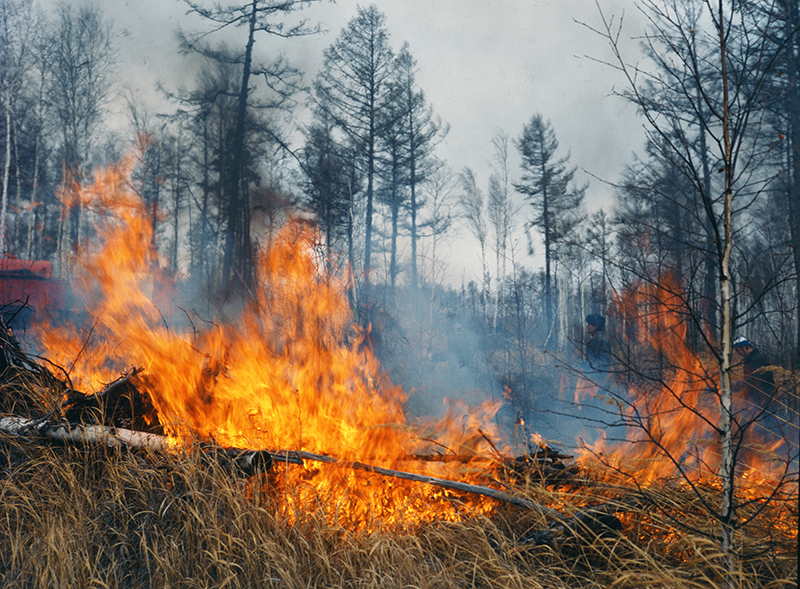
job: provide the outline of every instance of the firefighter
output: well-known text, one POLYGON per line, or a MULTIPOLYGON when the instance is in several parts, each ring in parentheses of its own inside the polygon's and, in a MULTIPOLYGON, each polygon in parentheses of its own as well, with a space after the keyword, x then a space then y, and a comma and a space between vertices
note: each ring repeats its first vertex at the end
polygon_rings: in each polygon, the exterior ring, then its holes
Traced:
POLYGON ((751 442, 772 444, 786 438, 797 430, 791 424, 775 399, 777 393, 771 363, 766 355, 744 336, 737 336, 733 343, 734 356, 742 368, 742 378, 733 385, 735 416, 743 429, 753 426, 754 438, 750 438, 751 442))
POLYGON ((612 361, 611 347, 605 336, 605 319, 602 315, 596 314, 590 314, 586 316, 586 329, 590 339, 586 342, 585 353, 586 359, 591 369, 602 372, 608 372, 612 361))
POLYGON ((757 348, 745 337, 740 335, 735 338, 733 344, 734 355, 737 361, 742 367, 742 378, 735 388, 741 400, 745 414, 755 416, 768 409, 775 392, 775 385, 772 371, 768 368, 771 364, 766 355, 757 348))

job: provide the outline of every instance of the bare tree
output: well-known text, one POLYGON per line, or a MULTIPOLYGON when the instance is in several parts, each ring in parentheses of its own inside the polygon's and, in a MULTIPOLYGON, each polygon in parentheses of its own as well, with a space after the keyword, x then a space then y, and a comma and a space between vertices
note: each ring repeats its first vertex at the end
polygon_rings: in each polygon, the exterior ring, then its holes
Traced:
POLYGON ((49 94, 61 144, 59 158, 63 172, 62 200, 65 210, 65 221, 59 232, 59 255, 62 263, 70 248, 74 248, 81 238, 82 208, 78 201, 69 197, 72 184, 83 179, 102 124, 112 85, 112 72, 115 56, 112 44, 111 27, 98 8, 88 5, 74 6, 63 3, 57 7, 57 20, 50 38, 51 50, 51 85, 49 94))
POLYGON ((407 208, 409 194, 406 190, 410 155, 407 142, 409 121, 406 115, 406 106, 402 98, 404 87, 401 80, 396 77, 397 68, 388 84, 389 97, 385 105, 378 114, 378 148, 376 152, 376 162, 379 175, 382 179, 377 194, 380 200, 389 210, 390 236, 388 272, 392 295, 394 296, 399 269, 398 256, 398 244, 401 211, 407 208))
MULTIPOLYGON (((776 150, 778 163, 783 169, 776 191, 783 197, 777 202, 789 222, 789 237, 792 244, 800 243, 800 7, 796 0, 779 0, 773 1, 761 0, 754 3, 755 9, 761 11, 765 19, 774 20, 775 26, 770 37, 777 62, 771 73, 772 92, 773 130, 772 136, 777 143, 776 150)), ((795 347, 793 357, 794 366, 800 366, 800 303, 794 310, 795 347)), ((794 283, 796 292, 800 292, 800 248, 792 247, 794 270, 794 283)))
POLYGON ((488 216, 494 232, 494 239, 496 283, 495 310, 493 317, 493 325, 496 330, 499 310, 504 306, 504 286, 508 256, 509 240, 514 229, 513 215, 515 211, 511 198, 511 185, 508 159, 509 155, 509 136, 500 130, 492 139, 493 153, 490 164, 493 170, 489 178, 488 203, 488 216))
POLYGON ((247 160, 246 120, 253 105, 250 99, 251 86, 254 78, 262 77, 271 91, 269 103, 258 105, 262 108, 285 108, 298 87, 299 72, 280 59, 266 64, 257 62, 253 54, 257 33, 286 38, 309 35, 317 32, 319 27, 311 26, 305 20, 289 25, 282 19, 317 0, 252 0, 244 4, 229 6, 214 4, 210 9, 191 0, 184 0, 192 12, 210 21, 215 33, 228 28, 242 27, 247 31, 243 53, 234 53, 209 47, 201 41, 208 33, 190 36, 179 34, 184 51, 194 51, 220 62, 234 64, 241 68, 241 80, 236 97, 237 105, 234 131, 231 140, 231 165, 226 171, 225 239, 222 278, 224 284, 233 283, 245 287, 252 285, 254 264, 251 237, 251 212, 245 167, 247 160))
MULTIPOLYGON (((24 165, 19 156, 19 137, 23 132, 23 119, 35 120, 35 113, 23 113, 25 103, 35 102, 31 110, 36 110, 42 100, 26 100, 27 86, 41 58, 38 54, 41 45, 43 17, 28 3, 15 0, 0 0, 0 92, 2 96, 2 104, 4 136, 2 140, 3 150, 2 193, 0 197, 0 252, 4 252, 12 240, 8 239, 8 212, 10 192, 9 185, 13 168, 16 178, 16 207, 18 211, 22 210, 22 169, 24 165)), ((33 199, 31 199, 30 214, 33 215, 33 199)), ((30 247, 30 232, 28 232, 28 247, 30 247)))
POLYGON ((488 229, 485 197, 482 190, 478 187, 474 172, 466 166, 459 176, 462 196, 461 203, 464 218, 470 231, 478 241, 480 247, 482 274, 482 285, 481 298, 484 318, 490 290, 490 283, 491 279, 487 262, 486 252, 488 229))
MULTIPOLYGON (((706 334, 705 351, 715 358, 718 372, 715 389, 720 421, 713 426, 722 449, 718 473, 722 489, 719 506, 715 507, 700 497, 720 524, 719 543, 727 566, 733 571, 735 564, 735 531, 749 520, 738 520, 736 462, 742 454, 746 431, 756 418, 743 419, 737 412, 732 391, 732 344, 737 318, 733 310, 733 267, 734 241, 747 219, 748 206, 761 195, 773 178, 760 167, 766 154, 759 133, 765 107, 764 88, 774 61, 774 53, 766 49, 773 20, 753 14, 750 4, 689 0, 667 3, 643 0, 637 4, 649 21, 650 30, 643 39, 657 67, 649 72, 627 63, 620 51, 621 26, 604 17, 600 33, 609 43, 614 56, 613 65, 628 80, 624 96, 638 106, 648 125, 650 144, 661 157, 678 167, 692 184, 706 216, 719 293, 720 341, 715 342, 706 334), (698 135, 707 140, 718 179, 710 183, 704 171, 704 154, 697 153, 698 135)), ((698 323, 704 320, 683 303, 682 292, 658 276, 641 276, 662 292, 661 296, 678 302, 687 320, 698 323)), ((663 434, 640 422, 653 443, 658 444, 663 434)), ((683 405, 685 410, 698 411, 697 407, 683 405)), ((757 415, 763 415, 767 407, 761 407, 757 415)))
MULTIPOLYGON (((424 185, 425 216, 419 218, 420 239, 431 238, 430 254, 426 257, 429 261, 430 270, 427 274, 427 281, 434 285, 442 279, 444 262, 438 259, 438 247, 440 238, 452 228, 454 221, 457 216, 457 199, 459 178, 444 162, 439 162, 424 185)), ((422 280, 426 281, 426 272, 421 272, 422 280)))

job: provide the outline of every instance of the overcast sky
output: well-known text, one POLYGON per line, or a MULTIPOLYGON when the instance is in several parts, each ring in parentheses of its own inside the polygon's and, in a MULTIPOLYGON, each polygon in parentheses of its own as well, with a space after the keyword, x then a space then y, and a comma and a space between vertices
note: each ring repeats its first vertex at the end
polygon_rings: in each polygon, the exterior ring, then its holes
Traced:
MULTIPOLYGON (((643 137, 641 123, 630 106, 610 92, 621 83, 610 68, 594 61, 610 59, 606 42, 578 22, 599 26, 600 20, 596 0, 383 0, 376 4, 385 15, 392 46, 397 50, 406 40, 418 64, 418 82, 437 114, 450 125, 450 133, 438 152, 455 171, 469 165, 475 172, 480 186, 487 188, 492 137, 501 129, 514 139, 520 136, 524 124, 537 112, 550 119, 564 153, 571 152, 571 163, 579 168, 578 181, 589 181, 587 207, 608 206, 611 189, 589 175, 616 181, 634 151, 640 151, 643 137)), ((118 32, 119 65, 124 80, 147 102, 155 103, 154 85, 158 79, 168 88, 192 84, 193 69, 188 59, 178 55, 174 32, 179 26, 188 31, 206 30, 208 25, 193 15, 186 16, 187 6, 180 0, 99 0, 99 4, 118 32)), ((305 71, 309 84, 321 63, 323 50, 332 44, 348 21, 356 15, 356 6, 370 4, 353 0, 339 0, 335 3, 319 2, 303 11, 310 21, 321 23, 326 32, 312 37, 283 40, 259 38, 255 46, 261 57, 284 50, 294 65, 305 71)), ((626 25, 623 40, 641 33, 642 21, 631 0, 598 0, 605 14, 619 18, 624 12, 626 25)), ((456 247, 460 254, 451 260, 452 280, 474 272, 478 252, 456 247)), ((511 176, 516 179, 520 174, 515 156, 511 176)), ((232 39, 243 38, 245 30, 238 30, 232 39)), ((636 43, 626 43, 633 55, 636 43)))

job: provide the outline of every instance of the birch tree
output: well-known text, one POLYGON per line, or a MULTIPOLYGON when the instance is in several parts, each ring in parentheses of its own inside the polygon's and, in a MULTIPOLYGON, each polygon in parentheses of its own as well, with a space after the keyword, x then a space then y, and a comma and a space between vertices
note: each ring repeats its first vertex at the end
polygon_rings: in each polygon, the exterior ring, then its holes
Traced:
POLYGON ((509 242, 514 227, 513 218, 514 210, 511 198, 511 185, 509 165, 509 147, 510 139, 504 132, 500 131, 492 139, 493 152, 490 164, 492 172, 489 178, 488 201, 488 215, 494 234, 495 263, 497 282, 495 301, 495 311, 493 317, 493 327, 497 328, 498 314, 504 305, 505 279, 507 272, 507 265, 509 242))
MULTIPOLYGON (((16 176, 16 207, 18 211, 22 210, 22 170, 24 163, 20 161, 18 146, 23 127, 22 118, 34 119, 36 112, 20 113, 27 89, 27 84, 39 62, 38 51, 41 47, 43 18, 28 2, 14 0, 0 0, 0 96, 3 121, 2 154, 2 193, 0 197, 0 253, 4 253, 12 240, 8 238, 8 216, 12 168, 16 176)), ((32 110, 37 110, 42 101, 35 101, 32 110)), ((30 207, 32 217, 33 197, 30 207)), ((27 236, 30 243, 30 232, 27 236)))
MULTIPOLYGON (((749 205, 762 195, 775 176, 760 168, 766 157, 765 146, 760 139, 764 117, 766 83, 775 64, 775 53, 768 50, 768 42, 775 25, 774 19, 753 13, 749 3, 705 0, 687 0, 665 3, 654 0, 641 0, 637 5, 650 23, 644 39, 648 55, 655 61, 652 70, 628 63, 620 49, 621 26, 601 14, 603 25, 598 31, 608 42, 613 55, 611 64, 628 82, 622 95, 638 107, 647 124, 649 144, 664 159, 679 167, 683 175, 690 181, 707 216, 707 228, 719 295, 719 342, 706 335, 704 352, 712 354, 717 366, 716 398, 720 416, 714 428, 722 451, 718 473, 721 491, 718 505, 713 505, 698 492, 698 497, 720 524, 718 539, 725 567, 733 574, 736 566, 735 532, 753 519, 740 519, 736 469, 744 448, 746 431, 754 422, 736 415, 732 390, 732 342, 738 319, 733 310, 733 272, 734 242, 747 220, 749 205), (698 153, 699 135, 707 143, 716 175, 712 183, 704 172, 704 154, 698 153)), ((681 308, 690 321, 703 321, 688 308, 681 308)), ((652 286, 659 287, 659 277, 651 275, 652 286)), ((658 434, 648 428, 650 437, 658 434)), ((673 297, 680 293, 664 292, 673 297)))
POLYGON ((111 26, 98 8, 88 5, 74 6, 63 3, 58 6, 55 29, 50 36, 51 49, 50 86, 49 96, 60 142, 59 162, 63 171, 62 200, 64 219, 59 231, 59 253, 62 264, 66 255, 77 246, 82 236, 83 211, 80 202, 70 197, 73 183, 80 183, 85 176, 90 159, 101 129, 112 86, 112 71, 115 61, 115 53, 112 45, 111 26))
POLYGON ((470 231, 478 241, 480 248, 480 254, 482 273, 482 288, 481 295, 483 315, 486 316, 486 310, 490 289, 491 278, 487 262, 486 249, 489 232, 486 208, 486 199, 484 193, 479 187, 473 170, 466 166, 459 175, 459 179, 461 186, 461 208, 464 219, 470 231))

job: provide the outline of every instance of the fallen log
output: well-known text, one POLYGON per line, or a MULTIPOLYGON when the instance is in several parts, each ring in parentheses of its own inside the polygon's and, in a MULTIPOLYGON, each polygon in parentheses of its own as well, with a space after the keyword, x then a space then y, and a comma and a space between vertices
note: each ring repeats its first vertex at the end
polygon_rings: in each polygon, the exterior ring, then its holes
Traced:
POLYGON ((0 432, 26 437, 42 437, 61 442, 76 442, 88 444, 103 444, 111 446, 128 446, 162 452, 169 450, 170 446, 167 437, 123 428, 112 428, 100 425, 79 425, 75 426, 67 423, 53 423, 46 419, 32 419, 20 417, 5 417, 0 419, 0 432))
MULTIPOLYGON (((622 529, 622 524, 614 514, 641 506, 648 501, 637 494, 626 499, 588 508, 569 517, 549 507, 493 488, 376 466, 356 461, 346 461, 330 456, 303 451, 283 450, 275 451, 235 449, 204 443, 196 447, 205 461, 226 467, 237 474, 248 477, 260 472, 267 472, 276 464, 304 465, 306 461, 320 462, 429 485, 470 494, 476 494, 538 512, 552 520, 548 528, 530 533, 520 539, 521 544, 550 545, 589 533, 600 536, 616 533, 622 529)), ((74 425, 67 423, 54 423, 47 418, 0 417, 0 433, 28 438, 44 438, 63 443, 93 444, 141 449, 162 453, 177 450, 176 446, 166 436, 145 432, 99 425, 74 425)))
POLYGON ((85 423, 90 422, 111 427, 162 435, 164 431, 159 421, 158 414, 148 393, 142 390, 140 381, 142 372, 142 368, 131 368, 128 372, 105 386, 100 392, 87 394, 74 390, 69 390, 61 408, 66 421, 70 423, 85 423))
MULTIPOLYGON (((492 488, 375 466, 359 462, 347 462, 334 457, 302 451, 266 451, 234 449, 205 444, 201 446, 205 458, 213 458, 219 463, 221 456, 227 465, 232 466, 241 474, 249 475, 258 469, 269 470, 274 463, 303 465, 305 460, 321 462, 430 485, 471 494, 486 496, 499 501, 538 511, 546 516, 563 519, 562 515, 548 507, 492 488)), ((33 419, 18 417, 0 418, 0 432, 28 438, 43 437, 59 442, 106 445, 116 447, 130 447, 160 452, 175 450, 175 446, 166 436, 122 428, 115 428, 99 425, 74 425, 67 423, 53 423, 46 419, 33 419)))
POLYGON ((519 497, 488 487, 480 485, 475 485, 413 473, 385 468, 354 461, 348 462, 331 456, 315 454, 303 451, 286 451, 287 455, 305 460, 309 460, 338 465, 347 468, 367 471, 384 476, 407 480, 467 493, 480 495, 528 509, 535 510, 547 516, 563 520, 564 516, 553 509, 529 500, 519 497))
MULTIPOLYGON (((116 428, 100 425, 54 423, 45 418, 33 419, 18 417, 0 418, 0 432, 25 438, 43 438, 62 443, 72 443, 105 445, 113 447, 126 447, 163 453, 179 449, 166 436, 122 428, 116 428)), ((197 450, 207 462, 213 462, 226 467, 240 475, 251 476, 259 471, 264 472, 269 470, 273 464, 283 463, 301 465, 303 461, 288 455, 264 450, 249 450, 223 447, 209 444, 197 445, 197 450)))

